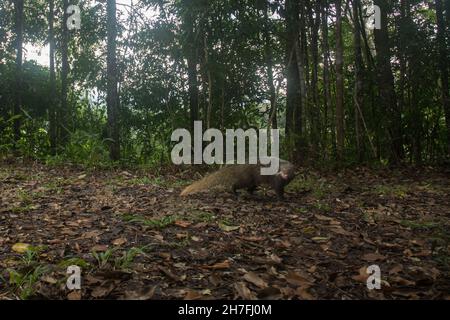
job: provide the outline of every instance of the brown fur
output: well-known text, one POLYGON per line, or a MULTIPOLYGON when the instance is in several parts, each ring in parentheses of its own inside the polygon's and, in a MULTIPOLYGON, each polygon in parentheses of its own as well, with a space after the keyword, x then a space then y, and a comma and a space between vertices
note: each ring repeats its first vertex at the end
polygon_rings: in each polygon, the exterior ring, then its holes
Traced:
POLYGON ((247 189, 248 193, 253 193, 259 185, 264 184, 269 186, 276 191, 278 197, 283 199, 284 188, 294 177, 294 166, 287 161, 280 159, 280 165, 279 172, 273 175, 261 175, 260 171, 261 165, 257 164, 253 165, 249 164, 241 165, 230 165, 223 168, 190 185, 183 190, 180 195, 183 196, 212 189, 213 188, 221 187, 228 188, 235 193, 239 189, 247 189))

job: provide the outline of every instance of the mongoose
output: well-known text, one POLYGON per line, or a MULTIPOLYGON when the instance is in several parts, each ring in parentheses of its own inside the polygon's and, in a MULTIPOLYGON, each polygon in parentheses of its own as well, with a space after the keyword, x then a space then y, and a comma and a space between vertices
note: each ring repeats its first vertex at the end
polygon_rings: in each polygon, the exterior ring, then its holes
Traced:
POLYGON ((288 161, 280 159, 278 172, 273 175, 261 175, 261 164, 254 164, 232 165, 226 166, 219 170, 192 184, 184 189, 180 195, 183 196, 203 191, 209 190, 216 187, 220 187, 229 188, 235 194, 238 189, 246 189, 251 194, 255 191, 258 186, 262 184, 268 185, 276 192, 278 199, 283 199, 284 193, 284 188, 294 177, 294 166, 288 161))

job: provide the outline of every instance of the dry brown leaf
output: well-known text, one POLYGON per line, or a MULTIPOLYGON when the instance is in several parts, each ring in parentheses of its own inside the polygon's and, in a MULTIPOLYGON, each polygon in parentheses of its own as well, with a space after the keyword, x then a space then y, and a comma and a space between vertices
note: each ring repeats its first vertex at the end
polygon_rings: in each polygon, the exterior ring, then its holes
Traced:
POLYGON ((114 288, 115 287, 113 282, 108 282, 108 283, 101 286, 99 286, 95 287, 93 291, 91 292, 91 296, 95 298, 102 298, 106 296, 110 293, 111 293, 114 288))
POLYGON ((113 245, 120 246, 126 243, 127 241, 127 239, 125 238, 118 238, 112 241, 112 243, 113 245))
POLYGON ((271 287, 267 287, 267 288, 260 290, 257 295, 258 299, 267 300, 277 300, 282 298, 282 294, 279 288, 271 287))
POLYGON ((125 291, 125 294, 123 298, 125 300, 148 300, 152 298, 154 294, 156 286, 155 288, 154 286, 143 290, 135 291, 128 291, 130 290, 125 291))
POLYGON ((70 300, 81 300, 82 296, 81 291, 79 290, 74 290, 76 291, 71 291, 71 292, 67 294, 67 299, 70 300))
POLYGON ((389 270, 389 274, 396 274, 402 271, 403 271, 403 266, 399 264, 396 265, 389 270))
POLYGON ((184 298, 184 300, 197 300, 202 299, 203 295, 200 293, 194 290, 187 290, 186 294, 184 298))
POLYGON ((91 249, 91 251, 99 252, 103 252, 107 251, 109 246, 108 245, 104 245, 98 244, 94 246, 91 249))
POLYGON ((174 223, 175 225, 180 227, 185 228, 189 227, 192 223, 188 221, 182 220, 176 220, 174 223))
POLYGON ((298 289, 297 287, 296 293, 298 297, 304 300, 314 300, 315 298, 315 297, 311 295, 308 291, 308 287, 299 287, 298 289))
POLYGON ((369 262, 380 261, 382 261, 386 259, 386 256, 382 255, 378 253, 367 253, 369 254, 365 254, 362 259, 369 262))
POLYGON ((288 283, 295 286, 302 287, 308 287, 312 285, 315 281, 312 277, 307 274, 304 273, 300 274, 299 272, 289 271, 285 278, 288 283))
POLYGON ((369 276, 370 276, 367 272, 367 267, 362 267, 358 270, 359 274, 358 275, 352 276, 352 279, 357 281, 359 282, 366 283, 369 276))
POLYGON ((259 276, 252 272, 249 272, 244 275, 244 279, 249 282, 255 285, 260 288, 265 288, 268 286, 266 282, 261 278, 259 276))
POLYGON ((234 287, 239 297, 240 297, 245 300, 255 300, 256 298, 255 296, 246 285, 244 282, 239 282, 234 284, 234 287))
POLYGON ((230 262, 229 260, 225 260, 225 261, 217 263, 211 266, 203 266, 203 268, 216 270, 221 269, 228 269, 230 266, 230 262))

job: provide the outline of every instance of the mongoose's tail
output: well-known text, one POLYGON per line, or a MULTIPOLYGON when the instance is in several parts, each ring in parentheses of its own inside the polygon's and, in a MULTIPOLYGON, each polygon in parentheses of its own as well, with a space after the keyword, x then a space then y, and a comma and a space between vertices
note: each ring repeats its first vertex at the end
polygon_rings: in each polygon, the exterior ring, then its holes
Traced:
POLYGON ((184 196, 195 193, 210 189, 218 186, 223 185, 227 177, 226 167, 220 170, 208 175, 202 179, 186 187, 179 195, 184 196))

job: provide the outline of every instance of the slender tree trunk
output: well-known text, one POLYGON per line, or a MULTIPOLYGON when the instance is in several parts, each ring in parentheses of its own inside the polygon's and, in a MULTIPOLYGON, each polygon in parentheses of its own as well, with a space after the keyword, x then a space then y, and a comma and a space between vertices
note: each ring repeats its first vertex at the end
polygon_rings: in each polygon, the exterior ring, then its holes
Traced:
POLYGON ((445 24, 446 28, 447 44, 447 48, 449 48, 450 44, 450 0, 444 0, 445 10, 446 23, 445 24))
POLYGON ((329 60, 330 62, 330 51, 328 39, 328 0, 322 0, 323 5, 322 24, 322 37, 323 65, 324 65, 323 69, 324 103, 324 120, 322 134, 323 145, 326 146, 328 145, 328 136, 329 128, 328 113, 330 106, 331 100, 331 96, 330 69, 329 60))
POLYGON ((223 84, 222 83, 221 94, 221 125, 220 129, 223 133, 225 129, 225 84, 226 86, 225 80, 223 84))
MULTIPOLYGON (((407 13, 406 6, 407 8, 406 0, 400 0, 400 16, 398 26, 398 31, 399 35, 398 38, 399 42, 397 46, 398 50, 399 64, 399 72, 400 70, 399 79, 398 100, 399 106, 401 110, 406 110, 406 105, 405 92, 407 84, 406 78, 407 64, 407 52, 409 51, 408 46, 409 48, 408 42, 406 38, 406 32, 407 26, 406 22, 407 20, 406 11, 407 13)), ((409 143, 406 140, 405 143, 409 143)))
MULTIPOLYGON (((373 153, 375 159, 380 159, 380 120, 379 111, 376 105, 375 100, 375 89, 376 76, 374 72, 375 66, 374 60, 369 43, 369 41, 365 26, 365 21, 363 17, 363 13, 360 5, 359 16, 359 23, 361 27, 361 34, 364 46, 363 51, 366 63, 365 76, 365 86, 368 91, 368 100, 370 100, 370 114, 371 122, 367 125, 371 125, 371 128, 365 127, 366 132, 368 137, 370 137, 370 131, 374 133, 375 147, 373 144, 372 140, 368 139, 370 143, 373 153)), ((367 114, 369 111, 367 109, 367 114)))
POLYGON ((273 60, 272 45, 270 37, 269 27, 268 6, 267 8, 268 1, 264 0, 263 17, 264 15, 264 24, 263 33, 265 45, 265 56, 267 72, 267 82, 269 90, 270 107, 268 127, 272 127, 273 129, 277 129, 277 119, 276 96, 276 92, 274 83, 273 68, 273 60))
POLYGON ((117 73, 116 50, 117 23, 116 12, 116 0, 108 0, 107 3, 107 103, 108 125, 108 135, 110 140, 110 159, 116 161, 120 159, 120 141, 119 139, 120 135, 119 126, 119 105, 117 87, 118 82, 117 73))
POLYGON ((335 0, 336 6, 336 126, 337 148, 337 161, 343 161, 344 143, 344 89, 343 66, 343 51, 342 28, 342 0, 335 0))
POLYGON ((355 63, 355 90, 354 94, 355 98, 354 104, 355 104, 354 110, 355 120, 355 132, 358 162, 362 162, 364 153, 363 146, 361 121, 363 117, 363 99, 364 68, 362 55, 361 36, 361 27, 359 19, 359 0, 353 0, 353 7, 354 29, 354 41, 355 63))
POLYGON ((306 35, 306 21, 307 15, 305 5, 306 0, 298 1, 300 8, 299 34, 300 38, 295 47, 296 60, 298 65, 300 96, 298 107, 294 111, 294 126, 293 124, 296 139, 295 140, 295 151, 297 160, 301 161, 305 158, 306 146, 306 142, 304 138, 304 134, 306 126, 306 118, 308 103, 309 75, 309 71, 308 67, 309 63, 308 56, 308 51, 306 35))
POLYGON ((197 72, 198 58, 197 54, 195 31, 194 24, 195 26, 195 17, 192 8, 189 7, 187 3, 185 3, 185 25, 184 27, 187 34, 185 42, 185 47, 186 55, 188 66, 188 85, 189 97, 190 119, 190 126, 191 132, 193 132, 194 126, 194 122, 199 120, 199 92, 198 87, 197 72))
POLYGON ((381 10, 381 29, 374 29, 374 36, 375 44, 377 55, 377 65, 379 96, 381 109, 384 114, 384 121, 387 127, 389 138, 390 149, 389 156, 390 163, 397 163, 404 157, 402 136, 403 132, 402 127, 401 114, 398 107, 394 84, 394 79, 391 67, 391 63, 390 40, 388 34, 388 11, 390 7, 387 0, 375 0, 374 4, 379 6, 381 10))
POLYGON ((15 145, 14 147, 17 152, 18 142, 20 138, 21 119, 22 97, 22 74, 23 70, 22 66, 23 58, 23 16, 24 0, 14 0, 15 12, 15 22, 16 44, 16 57, 15 66, 16 70, 15 79, 15 98, 13 112, 14 118, 13 125, 13 129, 15 145))
POLYGON ((49 63, 50 99, 50 104, 48 109, 49 115, 49 132, 50 138, 51 154, 54 155, 56 154, 57 139, 56 122, 56 115, 57 103, 55 98, 56 96, 56 87, 55 64, 55 49, 54 26, 54 0, 49 0, 49 14, 48 18, 49 28, 49 63))
POLYGON ((63 0, 63 14, 62 27, 61 50, 61 104, 57 118, 60 123, 59 130, 59 140, 62 144, 66 144, 68 140, 68 119, 69 115, 68 104, 68 74, 69 70, 68 55, 68 31, 67 24, 68 16, 67 12, 68 4, 68 0, 63 0))
POLYGON ((294 147, 295 137, 294 116, 296 115, 296 110, 301 108, 300 83, 296 47, 299 46, 298 40, 299 36, 299 2, 295 0, 286 0, 286 32, 287 36, 286 49, 286 68, 287 88, 286 97, 287 95, 286 110, 286 136, 289 146, 290 156, 292 159, 295 153, 294 147))
POLYGON ((306 27, 306 23, 308 16, 307 8, 306 7, 308 0, 301 0, 303 1, 298 1, 300 6, 300 13, 299 32, 300 38, 296 49, 300 86, 300 106, 296 109, 294 118, 295 120, 294 126, 297 133, 297 152, 304 152, 303 148, 306 141, 303 141, 304 131, 306 134, 307 124, 307 117, 311 112, 311 108, 308 97, 310 88, 309 71, 308 43, 306 27))
POLYGON ((319 58, 318 43, 319 31, 321 19, 321 6, 320 1, 316 1, 314 8, 315 17, 313 19, 311 14, 311 23, 313 24, 311 29, 311 41, 312 63, 311 95, 312 103, 310 107, 311 113, 311 137, 312 149, 314 158, 317 158, 319 151, 319 142, 321 137, 320 130, 319 122, 320 114, 319 97, 318 88, 318 72, 319 58))
POLYGON ((208 129, 211 127, 211 123, 213 98, 213 81, 211 69, 211 65, 209 60, 208 44, 207 33, 205 33, 204 36, 204 49, 205 63, 207 70, 208 92, 208 100, 206 116, 206 126, 208 129))
MULTIPOLYGON (((447 152, 450 157, 450 104, 449 87, 449 83, 448 76, 449 78, 448 67, 448 54, 446 40, 446 27, 444 18, 443 13, 443 6, 441 0, 435 0, 437 21, 438 29, 438 33, 437 38, 439 50, 439 65, 441 81, 441 97, 446 120, 447 132, 447 152)), ((450 8, 448 5, 447 8, 450 8)))

